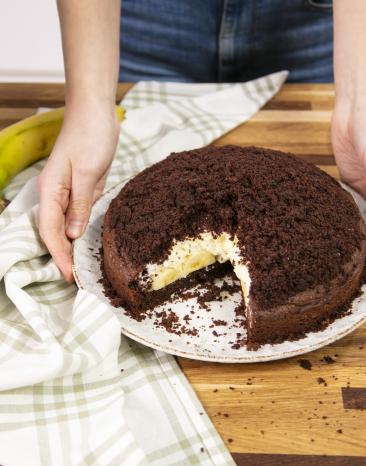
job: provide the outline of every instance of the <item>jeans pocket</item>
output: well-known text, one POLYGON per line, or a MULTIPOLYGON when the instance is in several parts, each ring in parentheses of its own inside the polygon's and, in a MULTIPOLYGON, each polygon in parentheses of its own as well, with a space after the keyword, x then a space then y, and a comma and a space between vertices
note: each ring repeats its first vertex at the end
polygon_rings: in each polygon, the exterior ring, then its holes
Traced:
POLYGON ((305 5, 309 8, 313 10, 321 11, 326 12, 332 10, 333 5, 333 1, 331 0, 305 0, 305 5))

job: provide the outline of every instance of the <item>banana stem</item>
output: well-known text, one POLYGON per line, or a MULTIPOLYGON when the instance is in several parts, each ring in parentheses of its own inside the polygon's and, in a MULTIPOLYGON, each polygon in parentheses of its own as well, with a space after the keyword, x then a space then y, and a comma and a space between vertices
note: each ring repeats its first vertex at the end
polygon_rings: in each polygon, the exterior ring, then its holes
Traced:
POLYGON ((7 206, 7 205, 11 202, 6 199, 2 198, 0 198, 0 215, 2 212, 7 206))

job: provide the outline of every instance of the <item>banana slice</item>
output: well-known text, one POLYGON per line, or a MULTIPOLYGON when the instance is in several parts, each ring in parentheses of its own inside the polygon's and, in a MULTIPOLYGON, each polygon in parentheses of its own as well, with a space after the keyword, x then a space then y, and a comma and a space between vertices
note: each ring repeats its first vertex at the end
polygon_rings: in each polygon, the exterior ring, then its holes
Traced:
POLYGON ((153 282, 153 290, 158 290, 163 288, 173 282, 179 278, 176 270, 172 268, 164 268, 154 277, 153 282))
POLYGON ((214 263, 216 260, 215 256, 210 253, 206 251, 202 251, 191 256, 186 260, 182 267, 183 276, 186 276, 191 273, 198 270, 206 267, 214 263))

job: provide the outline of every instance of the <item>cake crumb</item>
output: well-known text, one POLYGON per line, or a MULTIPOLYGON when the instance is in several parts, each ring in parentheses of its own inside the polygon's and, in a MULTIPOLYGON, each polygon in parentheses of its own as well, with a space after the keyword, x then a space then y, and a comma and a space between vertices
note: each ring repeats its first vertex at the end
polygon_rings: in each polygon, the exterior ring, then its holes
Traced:
POLYGON ((312 368, 312 363, 307 359, 299 359, 298 362, 299 366, 304 369, 310 371, 312 368))
POLYGON ((228 321, 222 320, 217 319, 212 321, 214 325, 219 326, 227 326, 228 323, 226 322, 228 321))
POLYGON ((335 363, 335 360, 330 356, 326 355, 326 357, 325 355, 321 361, 325 362, 326 364, 330 364, 335 363))
POLYGON ((324 384, 322 385, 327 386, 327 383, 325 379, 321 377, 318 377, 317 380, 318 384, 324 384))

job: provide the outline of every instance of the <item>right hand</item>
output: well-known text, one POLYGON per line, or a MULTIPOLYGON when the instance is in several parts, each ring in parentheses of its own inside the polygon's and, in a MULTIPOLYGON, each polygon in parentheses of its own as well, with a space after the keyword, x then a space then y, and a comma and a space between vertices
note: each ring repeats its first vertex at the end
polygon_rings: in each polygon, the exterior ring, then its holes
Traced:
POLYGON ((40 235, 57 265, 67 281, 71 282, 73 278, 71 266, 71 245, 70 240, 80 237, 83 233, 88 221, 92 205, 102 193, 110 166, 112 162, 118 140, 119 130, 119 125, 114 105, 105 105, 98 102, 87 102, 65 110, 64 123, 53 150, 39 178, 40 205, 39 218, 39 227, 40 235))
POLYGON ((332 141, 333 149, 337 164, 342 180, 366 198, 366 137, 365 133, 366 127, 366 98, 363 94, 355 96, 351 101, 349 98, 337 99, 332 116, 332 141))

